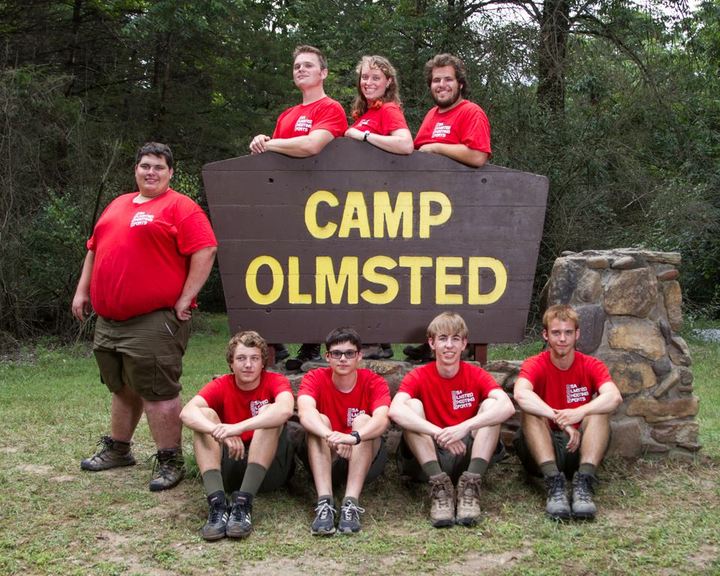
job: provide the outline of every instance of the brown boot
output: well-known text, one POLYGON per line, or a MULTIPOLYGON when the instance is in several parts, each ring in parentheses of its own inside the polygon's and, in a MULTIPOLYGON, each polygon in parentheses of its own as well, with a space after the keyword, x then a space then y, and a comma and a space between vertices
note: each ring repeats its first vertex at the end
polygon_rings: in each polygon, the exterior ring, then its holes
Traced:
POLYGON ((155 456, 155 464, 153 470, 153 475, 149 485, 150 491, 160 491, 170 489, 176 486, 183 478, 185 473, 184 461, 181 447, 176 449, 168 449, 158 450, 155 456))
POLYGON ((451 480, 447 473, 443 473, 432 476, 429 479, 430 488, 431 508, 430 514, 433 528, 448 527, 454 525, 455 521, 455 491, 451 480))
POLYGON ((131 443, 127 442, 121 442, 113 440, 110 436, 103 436, 98 443, 98 450, 94 455, 81 461, 81 469, 88 471, 97 471, 106 470, 118 467, 134 465, 136 461, 130 450, 131 443))
POLYGON ((482 478, 480 474, 471 473, 466 471, 461 476, 458 482, 457 489, 457 515, 456 522, 461 525, 468 526, 474 526, 479 518, 481 513, 480 500, 480 490, 482 478))

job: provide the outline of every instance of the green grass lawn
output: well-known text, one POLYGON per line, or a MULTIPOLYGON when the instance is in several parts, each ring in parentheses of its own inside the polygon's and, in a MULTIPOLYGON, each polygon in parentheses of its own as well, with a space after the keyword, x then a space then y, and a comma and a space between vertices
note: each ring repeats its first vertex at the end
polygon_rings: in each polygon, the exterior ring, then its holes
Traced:
MULTIPOLYGON (((200 480, 190 477, 174 490, 155 494, 147 490, 151 464, 144 460, 155 451, 144 419, 134 439, 138 466, 95 474, 80 472, 78 460, 92 453, 97 438, 109 429, 109 395, 98 380, 96 367, 87 345, 58 349, 37 348, 25 351, 22 361, 0 364, 0 574, 262 574, 416 574, 461 575, 469 574, 648 575, 720 574, 720 344, 700 341, 688 330, 686 336, 693 354, 696 394, 701 398, 699 420, 703 450, 693 463, 607 461, 597 497, 600 512, 596 522, 558 524, 543 518, 544 496, 538 485, 527 482, 514 456, 491 469, 484 487, 482 521, 476 528, 431 529, 428 520, 428 503, 424 488, 401 483, 392 463, 383 478, 365 490, 361 504, 366 508, 360 535, 316 539, 309 534, 314 495, 307 473, 300 468, 285 492, 257 497, 254 513, 255 532, 245 541, 204 542, 197 533, 207 514, 200 480)), ((187 401, 212 375, 225 372, 224 349, 229 334, 223 316, 202 316, 186 356, 183 397, 187 401)), ((516 347, 491 347, 490 358, 520 359, 539 350, 538 342, 516 347)), ((185 430, 186 454, 191 452, 190 434, 185 430)))

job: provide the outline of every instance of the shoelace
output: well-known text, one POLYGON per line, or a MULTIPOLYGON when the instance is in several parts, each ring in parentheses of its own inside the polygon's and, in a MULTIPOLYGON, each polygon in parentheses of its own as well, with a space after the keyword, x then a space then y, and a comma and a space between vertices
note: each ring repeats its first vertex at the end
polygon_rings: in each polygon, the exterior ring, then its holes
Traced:
POLYGON ((443 481, 437 481, 432 484, 431 491, 431 498, 437 499, 437 505, 441 507, 448 508, 452 507, 451 497, 450 499, 449 493, 443 481))
POLYGON ((346 520, 350 521, 354 519, 359 519, 359 515, 365 512, 365 509, 354 504, 354 503, 350 501, 342 506, 341 512, 346 520))
POLYGON ((594 492, 592 481, 589 477, 585 476, 581 476, 576 480, 577 498, 578 499, 586 502, 590 500, 594 492))
POLYGON ((327 518, 328 514, 332 514, 335 515, 336 511, 328 502, 324 500, 317 505, 315 509, 316 514, 318 514, 322 520, 327 518))
POLYGON ((469 479, 466 480, 462 491, 460 495, 463 504, 468 505, 472 505, 477 495, 478 491, 478 487, 480 483, 480 479, 469 479))
POLYGON ((564 488, 564 484, 560 475, 557 475, 552 478, 552 482, 550 488, 550 499, 553 501, 558 501, 562 500, 565 496, 564 488))

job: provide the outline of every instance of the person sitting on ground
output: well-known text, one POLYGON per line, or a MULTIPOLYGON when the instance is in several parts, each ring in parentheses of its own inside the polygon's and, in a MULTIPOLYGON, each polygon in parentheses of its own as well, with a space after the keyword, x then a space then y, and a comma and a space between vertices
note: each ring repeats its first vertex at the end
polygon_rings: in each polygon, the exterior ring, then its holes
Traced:
POLYGON ((294 471, 294 454, 286 437, 284 425, 293 413, 294 399, 290 384, 285 376, 264 370, 268 357, 268 347, 264 339, 254 330, 237 333, 230 341, 226 353, 226 359, 232 373, 216 378, 204 386, 185 406, 180 415, 185 426, 192 429, 195 454, 209 506, 208 520, 201 530, 202 537, 210 542, 225 537, 242 538, 251 534, 253 500, 258 491, 272 491, 285 484, 294 471), (230 493, 230 505, 226 499, 226 492, 230 493))
POLYGON ((311 530, 313 535, 331 535, 335 533, 335 508, 333 487, 345 482, 345 494, 342 500, 338 531, 347 534, 361 531, 360 514, 364 512, 358 501, 365 482, 371 482, 382 474, 387 459, 382 436, 388 426, 389 389, 386 380, 369 370, 357 368, 362 358, 360 337, 353 328, 338 328, 329 333, 325 342, 328 367, 314 369, 305 375, 298 391, 298 410, 300 421, 306 432, 306 452, 300 451, 311 471, 318 498, 311 530))
POLYGON ((431 498, 431 519, 433 527, 447 527, 456 523, 467 526, 475 525, 480 516, 480 485, 499 443, 500 425, 514 413, 514 407, 508 396, 484 369, 461 360, 461 355, 467 344, 468 328, 461 316, 452 312, 444 312, 433 319, 427 330, 428 344, 435 354, 435 362, 418 367, 405 376, 390 406, 390 418, 403 429, 403 437, 397 454, 400 473, 414 480, 429 482, 431 498))
POLYGON ((514 441, 515 450, 528 473, 544 477, 547 492, 546 514, 554 519, 567 519, 572 516, 583 519, 593 519, 598 510, 593 500, 594 488, 597 482, 596 471, 608 447, 610 434, 609 416, 622 402, 622 397, 607 368, 601 361, 576 350, 579 328, 577 313, 568 305, 554 305, 547 309, 543 317, 543 337, 549 349, 524 361, 514 388, 514 397, 522 411, 521 427, 514 441), (572 506, 567 498, 565 483, 572 476, 572 506))

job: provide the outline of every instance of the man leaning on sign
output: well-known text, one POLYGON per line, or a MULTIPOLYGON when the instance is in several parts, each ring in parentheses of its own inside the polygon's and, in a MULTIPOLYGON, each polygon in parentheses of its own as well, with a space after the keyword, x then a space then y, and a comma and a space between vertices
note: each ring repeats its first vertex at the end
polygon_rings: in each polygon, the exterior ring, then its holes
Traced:
MULTIPOLYGON (((348 127, 344 110, 338 102, 328 97, 324 91, 324 81, 328 74, 327 60, 321 51, 313 46, 301 45, 296 48, 293 54, 293 81, 302 94, 302 103, 287 109, 278 117, 272 137, 262 134, 255 136, 249 146, 252 155, 270 151, 301 158, 319 154, 334 138, 343 136, 348 127)), ((287 360, 286 368, 291 369, 298 369, 305 360, 320 360, 320 344, 306 343, 301 346, 296 359, 287 360)), ((287 357, 287 352, 283 345, 275 345, 278 358, 287 357)))

